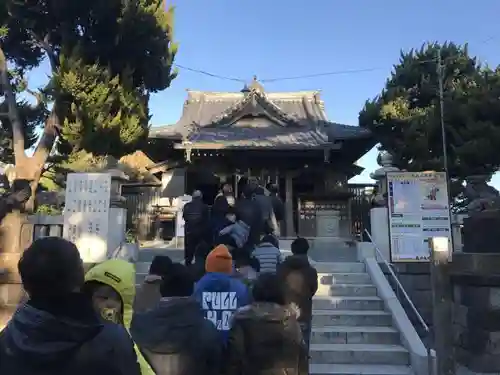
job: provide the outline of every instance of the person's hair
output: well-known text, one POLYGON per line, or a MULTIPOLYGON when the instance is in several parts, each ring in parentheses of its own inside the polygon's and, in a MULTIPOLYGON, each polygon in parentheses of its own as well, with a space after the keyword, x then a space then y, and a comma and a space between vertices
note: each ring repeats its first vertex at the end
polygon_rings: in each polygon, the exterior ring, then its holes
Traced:
POLYGON ((46 237, 34 241, 24 252, 18 263, 18 269, 25 291, 32 297, 34 296, 43 298, 63 296, 76 290, 82 287, 84 283, 84 273, 83 264, 77 247, 71 242, 58 237, 46 237))
POLYGON ((149 274, 153 275, 162 276, 168 272, 173 263, 173 262, 169 256, 163 255, 158 255, 154 257, 149 269, 149 274))
POLYGON ((281 280, 276 274, 272 273, 264 273, 259 275, 258 279, 253 283, 252 295, 255 302, 266 302, 275 303, 281 305, 285 305, 285 300, 284 289, 283 284, 281 280))
POLYGON ((266 188, 272 193, 275 194, 277 194, 279 191, 277 184, 269 183, 266 188))
POLYGON ((214 246, 220 245, 224 245, 229 248, 231 249, 233 248, 237 248, 236 242, 235 241, 233 237, 229 234, 225 234, 221 235, 218 235, 214 242, 214 246))
POLYGON ((195 190, 194 192, 193 190, 192 198, 202 198, 203 196, 202 192, 199 190, 195 190))
POLYGON ((248 266, 252 268, 257 272, 261 271, 260 270, 260 263, 258 259, 252 256, 251 255, 248 251, 239 251, 234 254, 233 259, 235 267, 236 268, 238 268, 248 266))
POLYGON ((160 286, 160 292, 162 297, 186 297, 192 295, 194 290, 194 283, 193 276, 187 267, 179 263, 174 263, 167 274, 162 277, 162 282, 160 286))
POLYGON ((296 255, 305 255, 308 253, 309 249, 309 244, 306 238, 298 237, 292 242, 291 247, 291 252, 296 255))
POLYGON ((279 241, 276 236, 275 236, 272 234, 267 234, 263 236, 260 242, 261 243, 269 243, 273 245, 274 247, 279 248, 279 241))

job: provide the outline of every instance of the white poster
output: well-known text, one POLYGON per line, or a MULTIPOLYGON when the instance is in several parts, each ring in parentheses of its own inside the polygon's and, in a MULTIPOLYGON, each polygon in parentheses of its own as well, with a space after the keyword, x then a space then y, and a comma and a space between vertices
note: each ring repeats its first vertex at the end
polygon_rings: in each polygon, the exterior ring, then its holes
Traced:
POLYGON ((184 205, 192 200, 192 196, 188 195, 183 195, 185 196, 178 197, 177 200, 177 208, 176 221, 175 236, 178 237, 183 237, 185 236, 185 232, 184 228, 185 226, 185 222, 183 218, 183 211, 184 205))
POLYGON ((451 245, 451 232, 450 211, 446 176, 445 172, 391 172, 387 174, 390 244, 392 261, 428 261, 430 256, 428 237, 448 237, 451 245))
POLYGON ((107 257, 107 246, 111 185, 111 178, 110 174, 104 173, 71 173, 67 175, 66 186, 63 234, 64 238, 75 243, 79 250, 82 260, 86 263, 94 263, 104 261, 107 257))

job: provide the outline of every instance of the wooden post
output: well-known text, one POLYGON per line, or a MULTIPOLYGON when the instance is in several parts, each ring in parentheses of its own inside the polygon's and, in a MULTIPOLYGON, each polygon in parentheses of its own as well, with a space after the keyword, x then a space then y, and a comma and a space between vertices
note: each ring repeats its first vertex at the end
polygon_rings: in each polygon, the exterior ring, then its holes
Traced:
POLYGON ((434 347, 436 352, 437 362, 437 375, 456 375, 456 366, 454 348, 453 321, 452 316, 452 300, 453 292, 449 270, 450 267, 449 258, 451 248, 448 237, 431 237, 429 242, 431 257, 430 266, 432 295, 433 317, 433 331, 434 347))

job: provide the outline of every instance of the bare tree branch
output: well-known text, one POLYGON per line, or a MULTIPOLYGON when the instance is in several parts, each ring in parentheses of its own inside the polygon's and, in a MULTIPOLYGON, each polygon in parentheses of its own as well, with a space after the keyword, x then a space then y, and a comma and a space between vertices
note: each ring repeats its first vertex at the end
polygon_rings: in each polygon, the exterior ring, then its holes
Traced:
POLYGON ((54 104, 51 112, 46 121, 43 133, 39 143, 32 157, 39 168, 42 169, 49 156, 55 141, 59 134, 60 127, 59 119, 56 112, 56 104, 54 104))
POLYGON ((35 91, 28 89, 26 89, 26 92, 33 96, 35 98, 36 102, 35 108, 41 107, 44 103, 43 93, 35 91))
POLYGON ((7 67, 7 60, 4 51, 0 45, 0 85, 2 85, 5 97, 5 100, 8 106, 8 116, 11 122, 13 138, 13 144, 14 156, 16 164, 21 163, 26 157, 25 150, 25 141, 23 133, 23 124, 20 119, 19 114, 17 110, 17 106, 15 94, 10 83, 7 67))
POLYGON ((50 44, 50 36, 48 33, 43 39, 36 35, 32 30, 28 30, 29 35, 33 38, 33 43, 42 49, 46 54, 51 66, 52 72, 56 71, 58 67, 58 61, 57 56, 54 50, 50 44))

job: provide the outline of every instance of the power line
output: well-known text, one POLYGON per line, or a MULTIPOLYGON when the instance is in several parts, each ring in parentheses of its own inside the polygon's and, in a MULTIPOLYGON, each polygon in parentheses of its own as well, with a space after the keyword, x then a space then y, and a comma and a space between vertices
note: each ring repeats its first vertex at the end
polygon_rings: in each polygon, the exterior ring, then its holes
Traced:
MULTIPOLYGON (((387 67, 371 67, 373 68, 368 68, 344 70, 316 73, 295 76, 271 78, 258 80, 262 83, 271 83, 283 81, 304 79, 338 75, 353 74, 357 74, 387 69, 387 67)), ((243 83, 247 83, 248 79, 245 79, 217 74, 205 70, 193 68, 181 64, 173 63, 174 66, 180 69, 223 80, 243 83)), ((431 59, 417 61, 416 64, 438 63, 438 58, 436 57, 431 59)), ((442 58, 442 63, 446 64, 446 62, 462 56, 462 54, 456 54, 443 59, 442 58)), ((481 45, 487 43, 496 38, 496 36, 491 36, 478 43, 481 45)))
POLYGON ((213 73, 199 69, 192 68, 175 63, 173 65, 178 68, 196 73, 208 76, 214 78, 225 80, 240 82, 245 83, 248 81, 246 80, 233 77, 224 76, 213 73))

